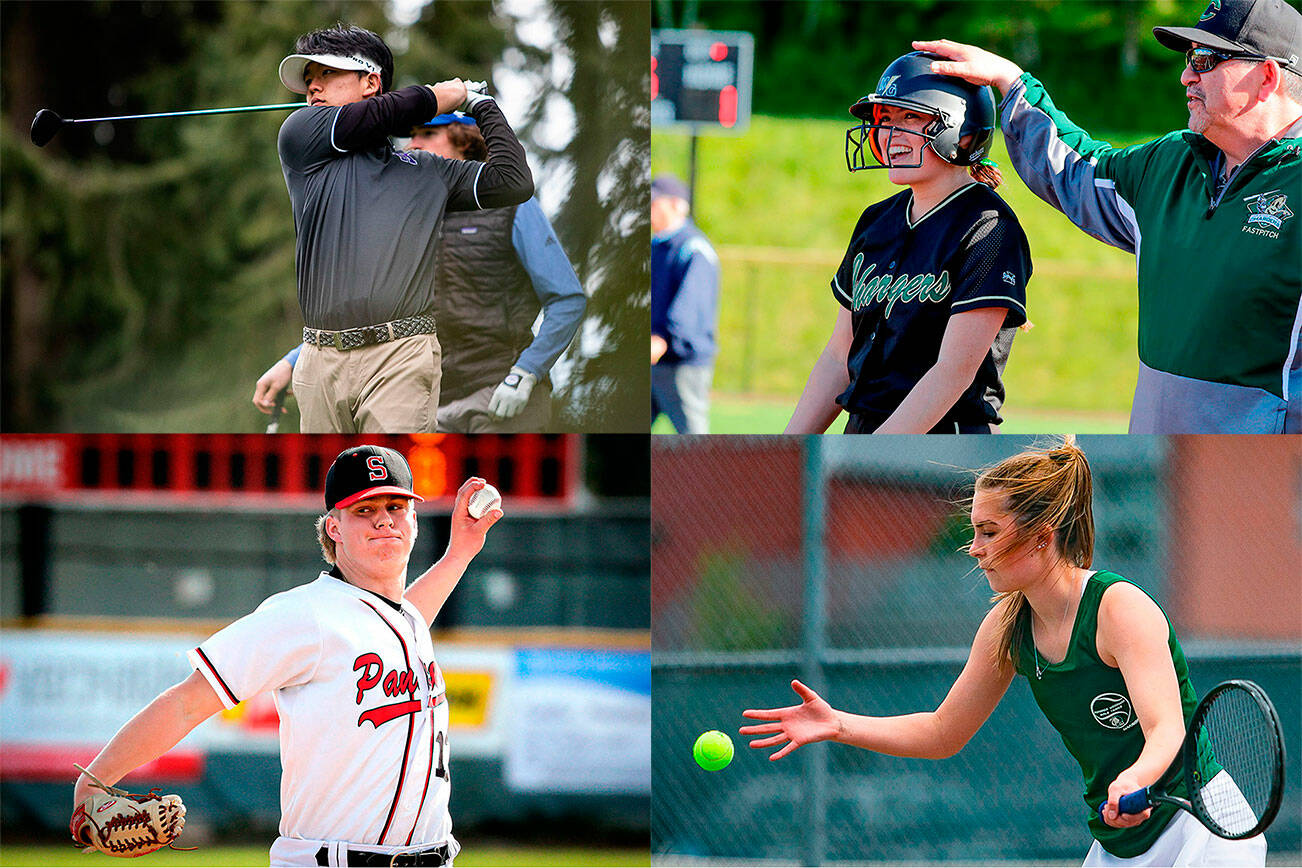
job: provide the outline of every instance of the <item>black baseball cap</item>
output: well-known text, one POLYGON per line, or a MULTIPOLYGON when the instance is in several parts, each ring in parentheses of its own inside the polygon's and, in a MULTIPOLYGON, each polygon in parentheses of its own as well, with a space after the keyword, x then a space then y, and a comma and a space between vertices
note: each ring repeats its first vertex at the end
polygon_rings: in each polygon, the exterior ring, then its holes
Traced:
POLYGON ((325 484, 325 505, 327 511, 334 508, 344 508, 364 498, 384 494, 400 495, 419 501, 424 499, 413 492, 413 475, 405 458, 398 451, 375 445, 362 445, 347 449, 339 454, 328 471, 325 484))
POLYGON ((1302 14, 1285 0, 1211 0, 1194 27, 1157 27, 1153 29, 1154 36, 1164 47, 1184 53, 1195 43, 1220 51, 1267 56, 1276 59, 1280 66, 1296 73, 1302 73, 1298 56, 1302 49, 1302 14))

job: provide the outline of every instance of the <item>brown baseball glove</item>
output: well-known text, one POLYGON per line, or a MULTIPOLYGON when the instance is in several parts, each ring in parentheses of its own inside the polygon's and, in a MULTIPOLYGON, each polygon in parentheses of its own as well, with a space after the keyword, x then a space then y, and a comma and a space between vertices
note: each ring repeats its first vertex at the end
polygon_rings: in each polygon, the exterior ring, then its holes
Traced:
POLYGON ((173 794, 159 796, 157 787, 144 794, 132 794, 118 788, 105 785, 78 764, 74 766, 88 776, 94 785, 105 793, 90 795, 73 813, 70 823, 72 839, 87 852, 98 851, 117 857, 137 857, 167 846, 177 849, 196 849, 175 847, 172 842, 182 833, 186 811, 180 796, 173 794))

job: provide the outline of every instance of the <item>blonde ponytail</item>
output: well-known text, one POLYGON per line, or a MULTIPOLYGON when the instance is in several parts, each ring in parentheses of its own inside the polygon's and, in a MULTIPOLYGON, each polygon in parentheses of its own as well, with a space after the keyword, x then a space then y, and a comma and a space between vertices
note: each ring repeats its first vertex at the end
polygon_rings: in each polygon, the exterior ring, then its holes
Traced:
MULTIPOLYGON (((1089 464, 1074 435, 1066 435, 1056 442, 1024 451, 978 473, 974 492, 993 491, 1005 495, 1004 509, 1013 517, 1013 526, 999 548, 1003 553, 1031 542, 1041 533, 1050 532, 1053 546, 1064 561, 1077 568, 1087 568, 1092 564, 1095 535, 1092 507, 1092 477, 1089 464)), ((1002 608, 998 624, 997 663, 1017 662, 1017 650, 1029 620, 1029 606, 1020 591, 995 594, 991 601, 1002 608)))

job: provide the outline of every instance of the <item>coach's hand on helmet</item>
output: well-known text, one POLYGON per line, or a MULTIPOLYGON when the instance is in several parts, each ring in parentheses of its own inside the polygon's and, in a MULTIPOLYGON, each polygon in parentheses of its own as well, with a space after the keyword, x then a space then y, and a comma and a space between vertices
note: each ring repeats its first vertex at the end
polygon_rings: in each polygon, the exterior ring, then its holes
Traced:
MULTIPOLYGON (((271 414, 275 408, 276 400, 282 393, 289 389, 292 381, 293 369, 289 362, 283 358, 278 361, 259 378, 255 385, 255 392, 252 400, 256 408, 265 414, 271 414)), ((287 412, 282 405, 281 412, 287 412)))
POLYGON ((917 40, 912 43, 914 49, 938 54, 949 59, 948 61, 935 61, 932 65, 933 72, 956 76, 978 85, 990 85, 995 87, 1004 95, 1023 73, 1022 69, 1010 60, 975 46, 942 39, 938 40, 917 40))
POLYGON ((521 367, 513 366, 504 381, 498 385, 490 399, 488 407, 489 412, 499 419, 510 419, 520 414, 527 404, 537 377, 521 367))

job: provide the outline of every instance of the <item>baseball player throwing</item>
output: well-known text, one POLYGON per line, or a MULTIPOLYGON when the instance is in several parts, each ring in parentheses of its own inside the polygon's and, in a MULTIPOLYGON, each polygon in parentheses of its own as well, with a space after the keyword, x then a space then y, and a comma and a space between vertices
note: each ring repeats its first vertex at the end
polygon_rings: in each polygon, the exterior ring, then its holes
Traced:
MULTIPOLYGON (((330 467, 325 484, 325 513, 317 521, 319 543, 330 569, 311 582, 269 597, 252 613, 231 624, 188 653, 195 672, 151 702, 115 735, 87 769, 110 786, 130 771, 166 752, 206 718, 266 690, 273 691, 279 716, 282 766, 280 834, 270 850, 271 865, 451 865, 460 847, 451 830, 447 695, 444 680, 433 654, 429 627, 503 512, 494 508, 476 521, 466 507, 471 494, 487 483, 471 477, 456 494, 449 545, 443 557, 408 587, 405 574, 418 530, 411 470, 398 451, 365 444, 343 451, 330 467)), ((80 805, 92 794, 90 778, 84 774, 76 782, 73 805, 80 805)))

